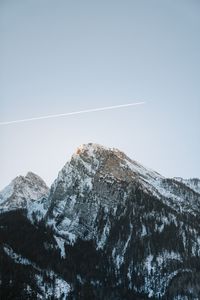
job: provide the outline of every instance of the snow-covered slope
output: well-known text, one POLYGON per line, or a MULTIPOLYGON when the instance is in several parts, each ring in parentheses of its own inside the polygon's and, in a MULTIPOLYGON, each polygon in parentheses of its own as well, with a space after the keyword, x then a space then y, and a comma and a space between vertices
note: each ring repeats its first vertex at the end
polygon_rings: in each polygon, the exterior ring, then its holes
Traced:
POLYGON ((126 200, 132 187, 140 187, 146 193, 162 200, 162 202, 178 211, 190 212, 196 214, 200 208, 200 197, 192 190, 188 190, 187 187, 172 179, 167 179, 158 173, 150 169, 146 168, 137 162, 129 158, 122 152, 116 149, 107 148, 97 144, 83 144, 77 150, 59 173, 58 177, 52 186, 49 200, 50 204, 50 208, 47 215, 48 219, 48 224, 53 225, 55 230, 61 235, 68 237, 72 243, 77 237, 85 235, 89 238, 97 233, 94 232, 94 225, 100 209, 104 209, 114 214, 119 203, 126 200), (86 230, 89 233, 85 234, 86 230))
POLYGON ((195 191, 195 192, 200 194, 200 179, 196 178, 186 179, 184 179, 180 177, 177 177, 173 178, 177 181, 178 181, 184 184, 190 188, 191 189, 195 191))
POLYGON ((75 244, 78 239, 95 242, 97 250, 103 250, 111 257, 115 267, 115 272, 119 273, 119 282, 124 279, 121 272, 126 272, 126 279, 129 283, 129 289, 146 294, 150 297, 162 297, 166 292, 171 281, 183 273, 193 272, 191 268, 185 268, 183 251, 187 252, 189 243, 191 248, 191 256, 195 256, 195 253, 200 253, 200 235, 199 228, 192 225, 196 223, 196 215, 198 218, 200 207, 200 195, 185 185, 173 179, 168 179, 132 160, 119 150, 106 148, 96 144, 87 144, 80 147, 60 172, 51 189, 49 198, 50 206, 46 216, 47 224, 52 227, 55 234, 65 239, 68 244, 75 244), (143 274, 144 282, 140 284, 134 284, 134 278, 137 278, 138 274, 143 274), (191 220, 189 232, 184 228, 184 216, 191 220), (159 242, 155 251, 151 240, 156 238, 159 242), (142 252, 138 253, 136 249, 142 247, 142 252), (170 230, 169 242, 166 237, 170 230), (180 236, 175 244, 176 236, 180 236), (143 242, 146 248, 143 249, 143 242), (165 267, 167 270, 163 274, 165 267))
POLYGON ((87 227, 89 236, 93 235, 94 221, 101 206, 108 210, 115 210, 119 201, 122 201, 122 197, 126 198, 126 194, 128 190, 128 186, 134 183, 139 184, 143 183, 144 187, 152 190, 152 185, 157 186, 157 182, 163 178, 160 174, 144 167, 138 163, 130 159, 122 152, 116 149, 107 148, 97 144, 89 144, 81 145, 59 173, 58 177, 52 186, 49 200, 50 204, 50 208, 47 215, 49 224, 54 226, 54 230, 67 237, 72 241, 78 236, 83 234, 87 227), (126 186, 126 190, 122 196, 119 191, 121 186, 126 186), (111 198, 109 190, 113 189, 113 194, 111 198), (84 200, 87 196, 87 201, 84 200), (80 224, 80 219, 82 220, 80 224))
MULTIPOLYGON (((129 158, 121 151, 90 143, 79 147, 59 173, 57 178, 54 182, 47 198, 48 190, 44 184, 29 178, 19 178, 1 193, 1 205, 8 209, 27 208, 29 219, 33 220, 34 213, 37 221, 39 212, 44 215, 43 222, 33 223, 31 229, 37 238, 33 258, 40 263, 46 262, 46 267, 62 277, 65 282, 70 285, 73 299, 98 299, 103 300, 120 299, 200 299, 200 293, 200 220, 199 216, 200 208, 199 180, 186 180, 174 178, 167 178, 129 158), (43 232, 47 235, 41 243, 43 232), (53 260, 45 259, 48 254, 53 260)), ((25 251, 17 242, 9 244, 8 234, 11 230, 5 226, 6 222, 13 222, 13 215, 2 215, 1 233, 4 237, 4 243, 12 248, 14 252, 24 258, 32 257, 31 248, 25 244, 25 251)), ((21 230, 28 227, 23 218, 21 230)), ((24 232, 29 241, 29 232, 24 232)), ((38 278, 38 282, 42 283, 44 279, 38 278)), ((19 215, 15 214, 16 220, 20 219, 19 215)), ((5 257, 5 246, 2 253, 5 257)))
POLYGON ((19 176, 14 179, 11 183, 0 192, 0 211, 2 212, 19 209, 27 209, 30 216, 30 218, 33 211, 38 212, 42 216, 46 212, 44 208, 45 203, 49 193, 49 189, 43 180, 37 175, 29 171, 26 176, 19 176))
MULTIPOLYGON (((18 254, 14 252, 12 248, 4 244, 3 249, 7 256, 11 258, 15 263, 20 265, 31 266, 35 271, 36 272, 35 279, 37 286, 37 299, 67 299, 67 297, 70 291, 70 285, 56 274, 53 271, 41 270, 41 268, 34 263, 18 254)), ((31 293, 32 291, 29 285, 24 285, 24 290, 26 290, 27 294, 31 293)))

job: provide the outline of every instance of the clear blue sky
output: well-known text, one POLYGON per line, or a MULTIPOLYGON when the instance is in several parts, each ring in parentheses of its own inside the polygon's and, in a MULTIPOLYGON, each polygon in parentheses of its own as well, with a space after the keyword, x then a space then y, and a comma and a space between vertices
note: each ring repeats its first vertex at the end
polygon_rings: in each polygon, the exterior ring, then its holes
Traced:
POLYGON ((108 146, 120 148, 133 158, 167 176, 200 177, 200 19, 200 0, 130 0, 125 1, 111 0, 102 1, 32 0, 0 0, 0 37, 1 41, 0 54, 0 121, 5 121, 73 111, 110 105, 115 105, 144 100, 146 105, 113 111, 100 112, 58 119, 52 119, 6 126, 0 126, 0 188, 4 187, 14 177, 32 170, 42 177, 50 184, 60 169, 77 147, 82 143, 95 142, 108 146))

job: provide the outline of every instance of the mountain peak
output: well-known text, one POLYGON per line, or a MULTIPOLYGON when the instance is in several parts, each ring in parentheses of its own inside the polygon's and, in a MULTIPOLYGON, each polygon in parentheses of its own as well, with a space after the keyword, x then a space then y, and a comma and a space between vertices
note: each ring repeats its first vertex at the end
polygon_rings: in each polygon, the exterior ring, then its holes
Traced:
POLYGON ((3 189, 0 193, 0 209, 4 211, 14 209, 22 208, 26 208, 29 202, 32 202, 37 201, 43 198, 44 197, 46 197, 49 192, 49 189, 44 181, 37 175, 32 172, 28 172, 25 176, 20 175, 13 179, 10 184, 3 189))
POLYGON ((101 154, 106 151, 112 151, 112 149, 110 148, 108 148, 96 143, 88 143, 86 144, 81 144, 76 150, 74 154, 74 156, 88 156, 93 157, 97 154, 101 154))
MULTIPOLYGON (((49 200, 50 206, 48 213, 49 224, 54 225, 54 229, 66 236, 70 236, 70 241, 76 235, 83 234, 84 229, 80 229, 77 220, 83 218, 86 223, 89 228, 94 221, 97 212, 100 206, 106 209, 111 210, 126 198, 126 194, 133 188, 140 186, 145 190, 154 190, 158 183, 163 177, 159 174, 143 166, 137 162, 131 159, 118 149, 105 147, 98 144, 89 143, 81 145, 72 156, 71 160, 67 162, 59 174, 52 187, 49 200), (84 206, 84 211, 83 215, 79 216, 80 208, 84 206), (91 215, 86 217, 85 212, 92 210, 91 215), (124 193, 122 198, 117 194, 121 189, 120 195, 124 193), (114 195, 111 200, 110 192, 114 195), (57 219, 60 220, 57 225, 57 219), (72 228, 74 228, 72 236, 72 228)), ((89 234, 93 234, 93 231, 91 230, 89 234)))
POLYGON ((127 173, 127 169, 131 172, 134 177, 138 175, 139 177, 144 178, 164 178, 160 174, 150 169, 145 167, 136 161, 131 159, 123 152, 116 148, 110 148, 94 143, 89 143, 87 144, 83 144, 79 146, 74 154, 73 154, 71 162, 78 161, 80 166, 80 160, 86 167, 86 162, 89 169, 91 169, 91 165, 95 166, 96 170, 99 169, 104 169, 108 174, 114 175, 118 169, 122 173, 127 173))
POLYGON ((109 152, 124 153, 122 152, 116 148, 110 148, 97 143, 90 143, 92 142, 85 144, 81 144, 77 149, 75 153, 77 155, 88 153, 86 154, 91 155, 95 153, 109 152))
POLYGON ((42 181, 41 177, 31 171, 28 171, 25 177, 25 178, 36 179, 40 178, 42 181))
POLYGON ((77 148, 76 153, 78 154, 82 152, 91 150, 92 151, 99 149, 106 149, 104 148, 108 149, 107 148, 97 143, 93 143, 92 142, 85 144, 82 144, 77 148))
POLYGON ((38 175, 30 171, 29 171, 24 178, 26 182, 27 181, 28 181, 32 183, 40 185, 47 189, 48 189, 48 188, 46 184, 42 178, 38 175))
POLYGON ((121 161, 129 160, 133 163, 123 152, 116 148, 111 148, 95 143, 90 143, 86 144, 83 144, 79 146, 75 152, 72 157, 72 160, 80 160, 87 161, 89 164, 94 163, 96 166, 98 163, 99 167, 103 162, 104 164, 107 162, 111 159, 114 161, 115 159, 115 163, 119 165, 121 161))

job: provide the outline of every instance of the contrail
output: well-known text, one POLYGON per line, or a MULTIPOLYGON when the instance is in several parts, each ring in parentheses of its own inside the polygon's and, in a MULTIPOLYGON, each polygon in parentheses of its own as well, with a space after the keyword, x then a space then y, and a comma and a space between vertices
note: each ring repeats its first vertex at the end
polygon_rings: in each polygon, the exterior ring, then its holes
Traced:
POLYGON ((3 125, 18 124, 16 123, 28 122, 33 121, 46 119, 63 117, 80 114, 95 112, 109 110, 122 108, 131 106, 135 106, 145 104, 145 102, 135 102, 137 103, 132 103, 119 105, 96 108, 84 110, 71 112, 59 114, 49 115, 37 117, 30 118, 24 119, 15 120, 11 121, 0 122, 0 126, 3 125))

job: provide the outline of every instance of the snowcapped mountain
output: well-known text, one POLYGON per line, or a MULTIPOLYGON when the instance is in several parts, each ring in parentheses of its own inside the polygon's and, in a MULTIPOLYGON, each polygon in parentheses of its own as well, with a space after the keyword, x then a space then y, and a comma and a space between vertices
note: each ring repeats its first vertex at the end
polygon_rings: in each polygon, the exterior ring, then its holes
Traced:
POLYGON ((19 176, 14 179, 11 183, 0 192, 0 211, 2 212, 20 209, 26 209, 30 218, 33 211, 43 215, 47 211, 44 211, 44 205, 47 199, 49 193, 49 189, 43 180, 37 175, 29 171, 26 176, 19 176))
POLYGON ((49 200, 50 202, 50 208, 48 211, 48 223, 53 225, 55 230, 64 236, 74 240, 77 237, 91 238, 92 235, 96 235, 94 224, 100 208, 114 215, 118 205, 125 201, 129 194, 131 189, 137 187, 149 195, 154 196, 177 211, 189 211, 193 214, 197 214, 200 208, 199 194, 193 189, 189 190, 186 185, 181 182, 165 178, 156 172, 144 167, 135 161, 132 160, 119 150, 106 148, 96 144, 89 144, 80 146, 71 159, 60 172, 51 189, 49 200))
POLYGON ((6 296, 6 288, 13 291, 13 286, 18 280, 18 275, 29 274, 18 289, 22 299, 27 299, 27 294, 34 299, 108 299, 174 299, 200 299, 200 221, 199 215, 200 207, 199 179, 185 180, 177 178, 168 179, 132 160, 119 150, 107 148, 97 144, 89 144, 80 146, 60 172, 49 191, 43 181, 35 175, 30 174, 24 177, 16 178, 1 194, 1 205, 12 211, 0 215, 0 234, 2 247, 0 253, 6 275, 0 286, 6 296), (9 260, 10 270, 17 264, 20 266, 14 279, 6 269, 9 260), (23 243, 20 243, 13 233, 16 225, 17 235, 20 231, 23 236, 23 243), (20 215, 18 208, 24 208, 28 211, 28 215, 20 215), (29 248, 29 239, 31 235, 34 240, 34 249, 29 248), (63 290, 59 290, 58 285, 62 281, 63 290), (27 263, 30 268, 27 274, 27 263))

